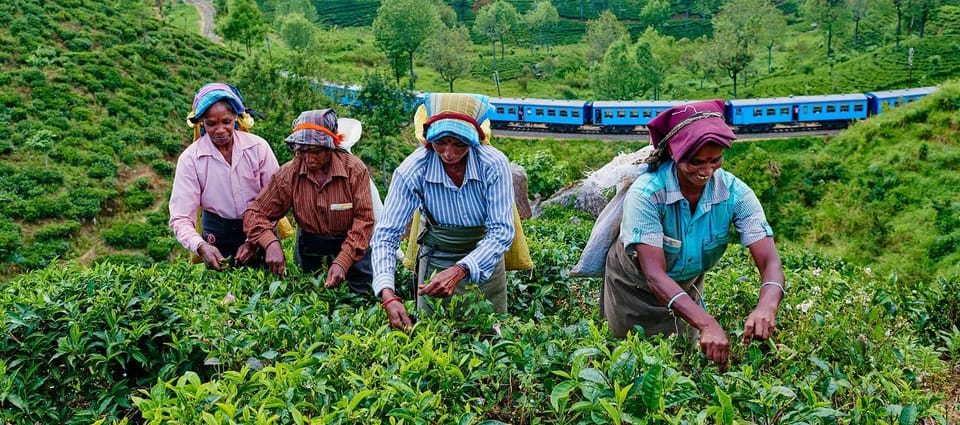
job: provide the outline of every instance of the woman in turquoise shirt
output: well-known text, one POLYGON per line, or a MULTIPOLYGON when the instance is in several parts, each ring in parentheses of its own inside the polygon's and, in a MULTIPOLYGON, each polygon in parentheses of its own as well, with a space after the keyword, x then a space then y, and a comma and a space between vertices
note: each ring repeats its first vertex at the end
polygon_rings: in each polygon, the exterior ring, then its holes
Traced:
POLYGON ((754 339, 765 340, 773 334, 778 306, 784 295, 784 277, 781 261, 774 243, 772 230, 754 193, 745 183, 721 168, 724 151, 736 137, 723 120, 723 100, 712 100, 676 106, 658 115, 648 125, 655 152, 647 161, 647 169, 636 178, 625 198, 619 239, 607 253, 600 312, 607 318, 612 335, 620 339, 638 325, 646 335, 682 333, 694 339, 699 331, 700 346, 707 358, 722 365, 726 364, 729 351, 727 335, 715 318, 702 309, 704 273, 716 264, 725 250, 730 238, 729 228, 732 223, 739 234, 741 244, 750 250, 760 273, 760 293, 757 306, 746 320, 742 339, 744 343, 754 339))

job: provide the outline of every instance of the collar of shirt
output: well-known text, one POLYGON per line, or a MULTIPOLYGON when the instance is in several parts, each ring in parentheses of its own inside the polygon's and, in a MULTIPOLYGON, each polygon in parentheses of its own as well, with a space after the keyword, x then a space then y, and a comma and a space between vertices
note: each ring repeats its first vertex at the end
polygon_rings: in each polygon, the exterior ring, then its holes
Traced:
MULTIPOLYGON (((729 198, 729 191, 727 190, 728 180, 732 175, 719 168, 713 175, 704 188, 704 192, 700 200, 698 209, 704 212, 708 212, 713 205, 721 203, 725 201, 729 198)), ((683 195, 680 189, 677 167, 675 163, 671 161, 668 166, 663 165, 658 169, 656 173, 663 183, 663 189, 665 193, 664 204, 673 204, 679 202, 684 199, 683 195)))
MULTIPOLYGON (((329 178, 336 177, 341 177, 348 178, 348 173, 342 155, 347 153, 335 149, 331 156, 329 167, 327 171, 329 178)), ((299 161, 297 168, 300 175, 304 175, 316 182, 321 181, 316 171, 312 172, 306 167, 306 163, 303 157, 299 155, 294 157, 294 161, 299 161)))
MULTIPOLYGON (((429 183, 440 184, 445 184, 449 179, 443 167, 442 161, 437 153, 428 149, 425 159, 427 162, 424 180, 429 183)), ((467 157, 465 174, 464 175, 464 182, 471 180, 481 180, 479 169, 476 147, 471 147, 467 157)))
MULTIPOLYGON (((218 153, 217 148, 210 139, 209 134, 205 134, 194 143, 197 143, 197 157, 208 156, 212 156, 218 153)), ((234 131, 234 152, 245 150, 256 146, 256 142, 251 138, 245 136, 244 132, 238 131, 234 131)))

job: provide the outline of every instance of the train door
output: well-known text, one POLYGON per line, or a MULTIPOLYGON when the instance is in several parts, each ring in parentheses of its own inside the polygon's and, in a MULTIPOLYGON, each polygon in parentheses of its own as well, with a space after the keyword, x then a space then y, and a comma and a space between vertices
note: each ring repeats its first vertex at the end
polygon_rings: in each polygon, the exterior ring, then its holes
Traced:
POLYGON ((797 105, 793 105, 792 108, 791 117, 792 121, 799 121, 799 106, 797 105))
POLYGON ((601 125, 603 121, 602 118, 602 110, 598 109, 595 109, 595 118, 594 123, 597 125, 601 125))
POLYGON ((518 121, 524 121, 525 109, 522 105, 518 109, 518 121))

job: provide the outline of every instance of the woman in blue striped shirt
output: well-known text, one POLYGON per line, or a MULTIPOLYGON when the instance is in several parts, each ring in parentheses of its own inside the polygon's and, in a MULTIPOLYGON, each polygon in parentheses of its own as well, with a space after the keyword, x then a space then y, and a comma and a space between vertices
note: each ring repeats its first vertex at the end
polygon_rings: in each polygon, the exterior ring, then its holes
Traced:
POLYGON ((383 220, 376 223, 371 242, 375 294, 380 295, 391 327, 411 327, 411 321, 399 296, 395 294, 396 253, 410 216, 416 208, 420 211, 422 232, 417 236, 420 248, 415 272, 418 285, 417 307, 425 313, 432 312, 432 298, 449 299, 452 295, 466 292, 468 285, 475 283, 497 312, 507 312, 506 279, 503 257, 514 237, 513 206, 514 196, 509 163, 505 155, 489 144, 489 115, 492 108, 486 95, 434 93, 425 95, 423 107, 427 117, 423 132, 424 144, 404 160, 394 173, 385 202, 383 220))
POLYGON ((638 326, 647 335, 680 333, 694 338, 699 330, 701 348, 708 359, 725 366, 730 348, 726 333, 715 319, 702 308, 704 273, 717 264, 729 241, 731 223, 740 235, 740 243, 749 249, 760 273, 760 292, 757 305, 747 318, 741 341, 765 340, 774 333, 776 313, 784 294, 784 275, 780 258, 774 243, 772 230, 754 193, 744 182, 722 169, 723 152, 736 137, 723 120, 723 100, 711 100, 676 106, 658 115, 648 126, 655 151, 647 161, 646 170, 636 178, 624 200, 619 242, 614 242, 607 255, 600 309, 607 319, 612 336, 623 337, 638 326))

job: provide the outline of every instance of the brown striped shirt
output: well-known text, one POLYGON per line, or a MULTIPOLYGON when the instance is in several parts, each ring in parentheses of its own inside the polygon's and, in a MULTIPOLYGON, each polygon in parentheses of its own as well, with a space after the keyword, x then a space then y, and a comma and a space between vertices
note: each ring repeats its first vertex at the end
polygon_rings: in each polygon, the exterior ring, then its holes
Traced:
POLYGON ((262 190, 243 215, 244 229, 249 239, 264 249, 278 238, 273 232, 273 223, 287 213, 292 206, 297 225, 305 232, 328 237, 346 237, 339 254, 334 261, 346 270, 362 258, 368 247, 374 222, 369 173, 364 163, 349 153, 334 150, 325 178, 319 171, 313 172, 308 171, 303 157, 298 155, 280 167, 267 186, 262 190))

